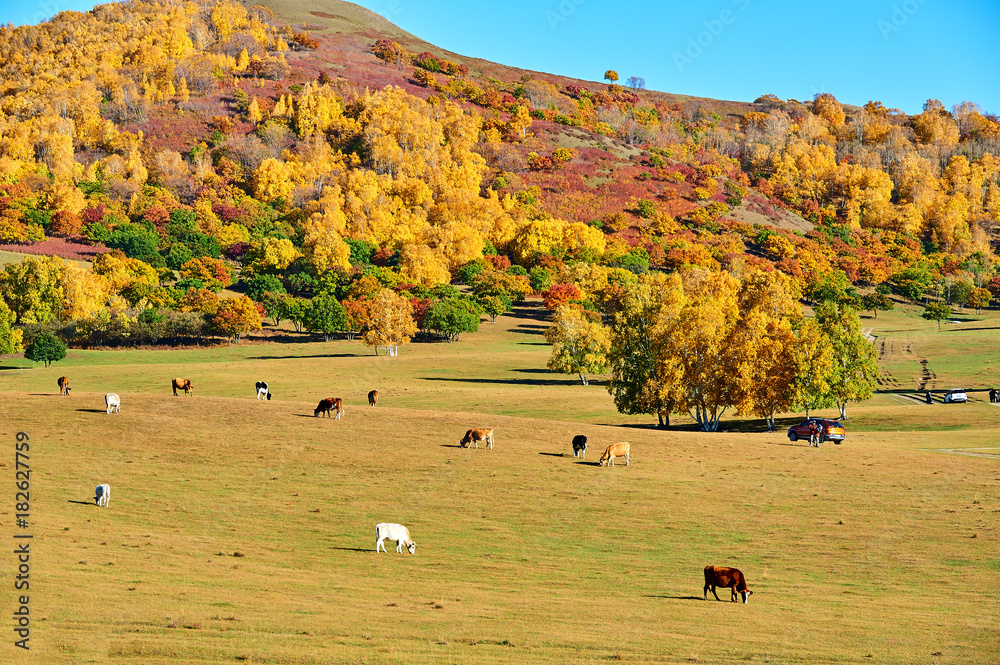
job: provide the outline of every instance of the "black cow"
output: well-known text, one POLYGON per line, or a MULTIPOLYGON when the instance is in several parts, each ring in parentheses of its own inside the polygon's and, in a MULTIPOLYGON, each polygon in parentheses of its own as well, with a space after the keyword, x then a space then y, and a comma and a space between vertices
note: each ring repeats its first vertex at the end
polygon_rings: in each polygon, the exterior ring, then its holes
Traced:
POLYGON ((583 435, 576 435, 572 441, 572 445, 574 453, 574 458, 579 456, 585 459, 585 456, 587 448, 587 437, 583 435))

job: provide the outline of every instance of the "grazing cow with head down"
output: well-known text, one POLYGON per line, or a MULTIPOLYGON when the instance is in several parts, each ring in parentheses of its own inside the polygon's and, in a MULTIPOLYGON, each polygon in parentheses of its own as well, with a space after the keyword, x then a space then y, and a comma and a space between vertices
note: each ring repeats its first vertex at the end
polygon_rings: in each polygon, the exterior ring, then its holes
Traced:
POLYGON ((609 445, 600 459, 600 465, 615 466, 615 457, 620 457, 624 456, 626 461, 626 466, 629 466, 630 456, 630 442, 622 442, 609 445))
POLYGON ((472 444, 478 449, 478 442, 483 441, 488 449, 493 449, 494 444, 493 433, 494 429, 470 429, 460 441, 462 448, 467 446, 471 448, 472 444))
POLYGON ((743 573, 735 568, 710 566, 705 566, 704 573, 705 578, 704 597, 707 601, 707 594, 710 589, 717 600, 721 600, 716 593, 716 587, 731 588, 731 603, 736 601, 738 591, 742 598, 742 603, 748 603, 749 597, 753 592, 748 589, 743 573))
POLYGON ((95 494, 95 501, 98 506, 107 507, 110 496, 110 486, 107 484, 101 484, 96 487, 95 494))
POLYGON ((371 407, 375 407, 377 403, 379 397, 379 393, 377 390, 373 390, 368 393, 368 400, 371 407))
POLYGON ((380 523, 376 525, 376 551, 387 551, 384 544, 384 540, 396 541, 397 545, 396 550, 397 553, 402 553, 402 547, 406 546, 410 554, 415 554, 416 543, 411 539, 410 534, 407 528, 401 525, 392 523, 380 523))
POLYGON ((63 376, 58 378, 57 383, 59 387, 61 396, 62 394, 69 396, 70 388, 67 377, 63 376))
POLYGON ((582 456, 584 460, 587 448, 587 437, 583 435, 578 435, 573 438, 572 445, 574 457, 582 456))
POLYGON ((271 400, 272 395, 269 391, 268 383, 262 381, 258 381, 255 385, 257 393, 256 395, 256 399, 262 399, 271 400))
POLYGON ((318 416, 322 413, 329 417, 331 410, 336 409, 337 413, 335 419, 341 419, 341 415, 343 411, 342 402, 341 398, 324 398, 319 404, 314 411, 314 416, 318 416))
POLYGON ((173 393, 176 397, 179 389, 183 390, 186 395, 193 393, 193 385, 189 379, 181 378, 173 378, 172 383, 173 393))
POLYGON ((110 414, 113 409, 116 413, 120 413, 120 398, 118 394, 114 393, 108 393, 105 397, 107 409, 107 414, 110 414))

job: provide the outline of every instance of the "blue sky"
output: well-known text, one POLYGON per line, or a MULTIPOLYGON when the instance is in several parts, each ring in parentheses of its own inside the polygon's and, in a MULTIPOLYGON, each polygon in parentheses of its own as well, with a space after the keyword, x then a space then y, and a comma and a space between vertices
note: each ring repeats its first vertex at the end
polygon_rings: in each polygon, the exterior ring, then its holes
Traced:
MULTIPOLYGON (((698 3, 669 0, 512 0, 484 3, 457 0, 359 0, 359 4, 382 14, 406 30, 448 50, 524 68, 599 81, 607 68, 616 69, 623 79, 632 75, 644 77, 650 89, 714 98, 749 101, 765 93, 806 101, 818 92, 831 92, 845 103, 862 104, 871 99, 915 114, 927 98, 940 98, 947 107, 966 99, 980 103, 985 111, 1000 114, 1000 3, 995 0, 865 0, 817 1, 799 3, 757 0, 710 0, 698 3)), ((94 4, 85 0, 0 0, 0 22, 30 23, 63 9, 85 9, 94 4)))

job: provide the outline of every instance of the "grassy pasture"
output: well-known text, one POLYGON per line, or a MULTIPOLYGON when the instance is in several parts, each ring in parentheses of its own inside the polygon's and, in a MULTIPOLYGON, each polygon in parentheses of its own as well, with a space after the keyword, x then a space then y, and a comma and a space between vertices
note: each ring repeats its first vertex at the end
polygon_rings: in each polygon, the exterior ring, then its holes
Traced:
MULTIPOLYGON (((994 663, 1000 650, 999 569, 1000 466, 996 407, 975 396, 970 405, 923 405, 890 392, 850 411, 848 443, 812 450, 780 433, 663 431, 621 425, 649 424, 649 420, 616 415, 605 390, 546 372, 536 312, 528 308, 454 344, 413 344, 397 358, 376 358, 357 343, 247 345, 182 351, 74 352, 51 369, 5 369, 0 376, 0 478, 13 478, 13 434, 23 429, 32 435, 32 651, 27 655, 0 640, 0 662, 47 663, 590 663, 601 662, 994 663), (739 566, 755 592, 749 605, 703 601, 701 569, 707 564, 739 566), (374 523, 394 520, 409 526, 418 544, 416 555, 374 554, 374 523), (621 439, 633 442, 632 466, 594 467, 601 446, 621 439), (497 428, 495 451, 459 449, 456 441, 470 425, 497 428), (312 408, 327 394, 346 399, 344 421, 312 418, 312 408), (168 391, 171 375, 194 379, 195 397, 173 397, 168 391), (568 441, 579 432, 591 437, 587 462, 572 458, 568 441), (109 509, 93 507, 93 487, 103 481, 113 486, 109 509), (276 396, 270 404, 253 400, 252 383, 266 378, 276 396), (103 393, 112 389, 122 395, 122 414, 104 414, 103 393), (75 388, 69 399, 55 394, 55 377, 66 374, 75 388), (377 409, 363 405, 372 386, 383 394, 377 409)), ((900 341, 935 362, 929 345, 944 336, 969 349, 980 330, 940 334, 905 310, 880 315, 873 334, 900 341)), ((13 487, 0 505, 6 543, 12 543, 13 487)), ((942 363, 942 380, 969 381, 968 369, 942 363)), ((0 615, 11 617, 14 594, 0 593, 0 615)), ((0 573, 13 575, 10 555, 0 573)), ((3 367, 28 366, 8 358, 3 367)))

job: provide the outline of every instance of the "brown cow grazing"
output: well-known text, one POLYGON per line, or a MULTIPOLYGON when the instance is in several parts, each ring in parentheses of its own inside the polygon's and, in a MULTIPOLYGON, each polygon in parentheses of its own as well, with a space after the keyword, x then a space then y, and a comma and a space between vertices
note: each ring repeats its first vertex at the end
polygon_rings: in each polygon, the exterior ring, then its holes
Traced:
POLYGON ((620 442, 608 446, 600 459, 600 465, 615 466, 615 457, 619 457, 624 456, 626 461, 626 466, 629 466, 630 454, 630 442, 620 442))
POLYGON ((731 588, 731 602, 735 602, 737 598, 737 591, 741 594, 743 603, 748 603, 749 596, 754 592, 748 589, 743 573, 736 568, 722 567, 705 566, 704 573, 705 579, 704 594, 705 600, 710 589, 717 600, 721 600, 716 593, 716 587, 731 588))
POLYGON ((375 407, 377 403, 379 397, 379 393, 377 390, 373 390, 368 393, 368 400, 371 407, 375 407))
POLYGON ((193 393, 193 385, 189 379, 181 378, 173 378, 172 383, 173 393, 176 397, 178 389, 182 389, 186 395, 193 393))
POLYGON ((70 392, 70 388, 67 377, 63 376, 58 378, 57 383, 59 387, 61 395, 66 395, 68 396, 70 392))
POLYGON ((493 449, 494 444, 493 433, 494 429, 470 429, 460 441, 462 448, 467 446, 471 448, 472 444, 478 449, 478 442, 483 441, 488 449, 493 449))
POLYGON ((314 411, 314 417, 318 416, 322 413, 329 417, 330 415, 330 411, 336 409, 337 413, 335 419, 340 419, 343 410, 341 398, 324 398, 319 404, 314 411))

